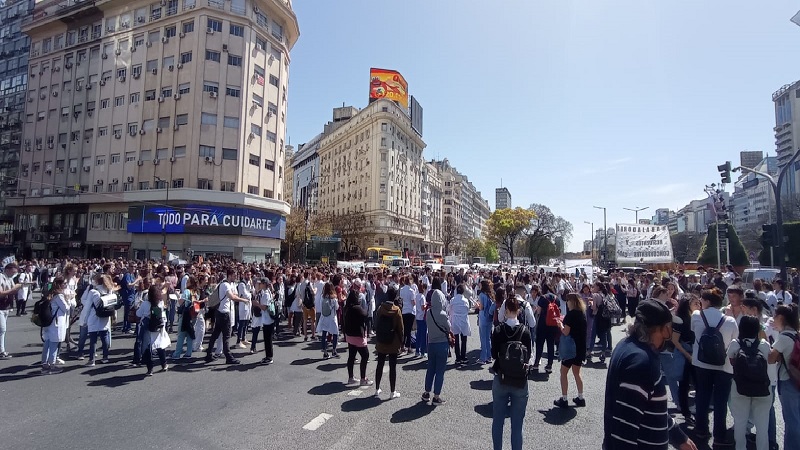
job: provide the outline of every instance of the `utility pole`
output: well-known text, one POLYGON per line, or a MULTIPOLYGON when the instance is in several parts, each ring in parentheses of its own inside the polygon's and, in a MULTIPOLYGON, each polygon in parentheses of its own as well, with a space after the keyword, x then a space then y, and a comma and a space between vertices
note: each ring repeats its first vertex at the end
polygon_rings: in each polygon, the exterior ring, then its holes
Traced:
POLYGON ((591 243, 590 252, 592 261, 594 261, 594 247, 595 239, 594 226, 593 222, 585 221, 583 222, 586 224, 590 224, 591 226, 591 243))
POLYGON ((640 207, 635 207, 633 208, 624 208, 622 209, 634 212, 635 212, 635 224, 638 224, 638 214, 641 210, 642 211, 649 209, 649 207, 645 207, 639 208, 640 207))
POLYGON ((603 221, 604 225, 603 230, 603 238, 604 242, 603 255, 603 267, 606 268, 608 267, 608 254, 607 231, 607 224, 606 219, 607 215, 607 211, 606 207, 602 207, 594 206, 594 208, 598 209, 602 209, 604 213, 604 217, 603 221))
POLYGON ((783 222, 783 214, 781 202, 781 189, 786 176, 792 169, 796 160, 800 157, 800 149, 797 149, 789 161, 780 171, 777 181, 770 174, 741 166, 736 168, 735 171, 740 171, 751 173, 762 176, 769 181, 774 191, 776 207, 776 228, 775 232, 776 238, 773 244, 776 250, 775 255, 780 264, 780 279, 787 281, 787 270, 786 259, 784 249, 783 222))

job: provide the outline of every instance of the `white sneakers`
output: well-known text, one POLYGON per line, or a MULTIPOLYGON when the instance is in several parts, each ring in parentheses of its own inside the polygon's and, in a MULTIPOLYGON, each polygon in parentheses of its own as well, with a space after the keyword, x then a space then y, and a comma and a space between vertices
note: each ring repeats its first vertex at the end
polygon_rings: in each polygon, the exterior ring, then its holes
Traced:
MULTIPOLYGON (((396 399, 401 397, 400 393, 396 391, 393 391, 390 396, 390 399, 396 399)), ((382 393, 382 391, 379 387, 375 392, 374 397, 379 398, 382 393)))
POLYGON ((390 398, 392 399, 396 399, 401 397, 400 393, 396 391, 395 391, 393 392, 392 393, 390 398))

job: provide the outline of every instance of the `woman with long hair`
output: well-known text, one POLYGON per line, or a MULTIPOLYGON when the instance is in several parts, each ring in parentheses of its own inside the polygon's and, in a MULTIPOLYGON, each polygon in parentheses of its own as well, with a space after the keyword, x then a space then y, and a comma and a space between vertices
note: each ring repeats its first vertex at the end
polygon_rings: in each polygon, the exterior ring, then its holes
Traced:
POLYGON ((68 304, 64 294, 66 287, 66 280, 62 277, 57 277, 53 280, 51 292, 44 294, 50 296, 49 304, 44 307, 50 308, 53 319, 49 326, 42 328, 42 337, 43 341, 41 373, 46 375, 60 373, 64 370, 57 366, 59 347, 61 342, 66 339, 69 321, 68 310, 69 312, 68 304))
POLYGON ((681 300, 676 310, 674 315, 676 319, 673 325, 673 335, 678 334, 677 340, 680 346, 676 345, 676 348, 686 360, 684 367, 682 379, 678 384, 678 399, 677 403, 686 423, 690 425, 694 425, 694 419, 689 408, 688 395, 691 386, 695 379, 694 369, 692 363, 692 346, 695 340, 695 335, 691 328, 691 318, 693 313, 702 309, 702 305, 699 298, 693 294, 685 294, 681 300))
POLYGON ((187 358, 191 358, 194 345, 195 333, 193 320, 194 310, 194 305, 199 302, 199 296, 197 279, 193 276, 190 276, 186 284, 186 289, 182 292, 179 300, 177 309, 179 325, 179 331, 175 350, 172 355, 172 359, 179 359, 183 355, 187 358), (184 342, 186 343, 186 349, 185 353, 183 352, 184 342))
POLYGON ((572 371, 576 383, 577 397, 572 400, 576 406, 584 407, 586 403, 583 394, 583 383, 580 371, 586 356, 586 306, 580 297, 573 292, 565 296, 568 310, 563 320, 558 319, 558 326, 563 336, 569 337, 574 341, 575 349, 575 357, 561 360, 560 381, 562 394, 560 398, 554 401, 554 405, 563 408, 568 406, 568 372, 572 371))
POLYGON ((592 293, 592 287, 590 283, 587 283, 582 286, 579 294, 581 299, 584 303, 587 322, 587 331, 586 335, 587 337, 586 342, 587 350, 590 346, 593 334, 592 332, 594 324, 594 320, 593 303, 594 299, 592 293))
POLYGON ((541 290, 542 294, 536 302, 536 313, 539 318, 536 328, 536 349, 533 370, 538 371, 545 343, 547 344, 547 364, 544 369, 547 374, 552 373, 552 366, 555 355, 555 339, 559 329, 557 325, 547 324, 547 318, 548 310, 551 304, 560 309, 559 300, 553 292, 550 286, 546 281, 542 281, 541 286, 541 290))
POLYGON ((481 348, 479 362, 481 364, 487 364, 491 363, 491 338, 495 305, 495 295, 491 281, 487 279, 481 280, 477 306, 478 312, 478 318, 479 332, 481 348))
POLYGON ((377 353, 377 362, 375 380, 375 397, 379 397, 382 392, 380 387, 385 361, 389 360, 389 374, 391 394, 390 399, 400 398, 400 394, 396 391, 397 365, 397 358, 402 346, 402 340, 404 336, 404 323, 401 311, 402 300, 399 300, 397 291, 391 287, 387 291, 387 301, 382 302, 376 313, 376 340, 375 349, 377 353))
POLYGON ((605 298, 609 293, 606 283, 597 280, 592 286, 593 300, 593 305, 592 310, 595 317, 593 330, 587 355, 587 363, 592 363, 592 353, 594 349, 595 340, 595 336, 599 338, 600 352, 599 360, 601 364, 605 362, 607 354, 610 354, 611 340, 611 319, 602 316, 602 309, 604 305, 605 298))
POLYGON ((153 375, 153 368, 152 353, 155 350, 161 362, 162 372, 166 372, 168 368, 166 361, 166 349, 171 344, 169 336, 166 330, 167 322, 167 313, 164 300, 164 295, 161 288, 156 285, 152 285, 148 290, 147 299, 142 304, 137 312, 142 324, 145 328, 144 343, 144 350, 142 359, 147 368, 146 375, 150 376, 153 375))
POLYGON ((335 359, 340 357, 337 351, 337 346, 339 335, 339 325, 338 323, 339 309, 338 297, 334 285, 329 281, 324 284, 321 303, 319 311, 320 315, 316 331, 320 336, 323 355, 323 359, 327 359, 332 355, 335 359), (328 352, 328 338, 331 334, 332 351, 330 356, 328 352))
POLYGON ((88 291, 88 306, 90 310, 87 316, 87 323, 90 342, 89 355, 89 360, 86 365, 91 366, 95 366, 95 352, 97 339, 100 338, 103 349, 103 356, 100 363, 109 363, 111 317, 101 317, 97 315, 97 309, 103 307, 103 301, 101 297, 105 296, 114 292, 114 284, 109 276, 97 273, 94 278, 94 287, 88 291))
POLYGON ((343 316, 344 322, 344 329, 349 352, 347 364, 348 376, 348 384, 353 384, 359 382, 354 377, 354 365, 357 354, 360 359, 360 386, 366 386, 374 385, 373 381, 368 379, 366 375, 367 371, 367 365, 369 358, 366 335, 366 320, 367 314, 362 307, 358 294, 358 292, 351 290, 346 299, 343 316))
POLYGON ((769 363, 779 363, 778 382, 778 391, 785 423, 784 430, 784 449, 794 448, 800 440, 800 391, 791 378, 787 365, 791 363, 793 351, 800 327, 800 319, 798 319, 798 309, 796 303, 786 305, 779 305, 775 310, 773 318, 773 328, 780 333, 772 348, 768 359, 769 363))

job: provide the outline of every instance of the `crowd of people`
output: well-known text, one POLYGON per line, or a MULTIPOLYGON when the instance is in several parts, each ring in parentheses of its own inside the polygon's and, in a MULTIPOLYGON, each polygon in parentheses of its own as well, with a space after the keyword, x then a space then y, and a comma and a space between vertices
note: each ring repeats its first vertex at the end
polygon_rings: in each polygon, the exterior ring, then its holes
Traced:
POLYGON ((700 269, 689 276, 682 271, 631 273, 613 270, 603 274, 546 272, 534 267, 513 271, 482 269, 445 273, 427 268, 421 271, 343 270, 327 265, 312 267, 238 262, 220 259, 175 266, 152 261, 94 260, 10 262, 0 277, 0 359, 12 358, 5 350, 6 319, 13 308, 18 316, 27 315, 32 291, 41 290, 43 298, 32 307, 32 319, 42 330, 41 374, 59 374, 67 359, 84 360, 88 366, 108 363, 114 325, 120 333, 135 335, 130 364, 146 367, 146 375, 153 375, 156 357, 162 371, 200 351, 207 363, 239 364, 229 345, 235 335, 235 348, 256 355, 261 339, 264 354, 261 364, 270 365, 275 357, 273 341, 280 331, 293 338, 318 340, 322 359, 339 358, 340 341, 347 349, 347 383, 373 387, 380 398, 383 369, 388 360, 389 399, 399 398, 396 369, 399 356, 428 359, 421 400, 437 406, 446 402, 442 395, 449 357, 454 356, 456 365, 483 364, 494 374, 492 436, 495 449, 502 449, 504 419, 510 416, 512 449, 522 449, 522 428, 528 401, 528 375, 541 369, 550 374, 557 359, 560 363, 560 395, 552 402, 558 408, 569 408, 569 374, 575 382, 574 407, 586 406, 581 368, 598 358, 601 367, 609 357, 605 410, 605 449, 664 448, 670 443, 681 448, 695 448, 669 413, 667 392, 696 439, 714 439, 714 445, 728 445, 725 424, 729 408, 733 417, 736 448, 742 450, 753 435, 759 450, 777 448, 773 399, 777 387, 785 423, 784 449, 800 443, 800 392, 795 372, 800 373, 797 298, 781 280, 755 281, 753 290, 745 291, 732 266, 723 271, 700 269), (481 356, 470 361, 466 344, 474 329, 469 314, 476 313, 481 356), (628 336, 614 348, 611 333, 614 324, 628 324, 628 336), (368 377, 371 342, 377 355, 374 381, 368 377), (713 434, 708 413, 713 409, 713 434), (688 400, 694 391, 694 410, 688 400), (96 357, 99 338, 101 357, 96 357))

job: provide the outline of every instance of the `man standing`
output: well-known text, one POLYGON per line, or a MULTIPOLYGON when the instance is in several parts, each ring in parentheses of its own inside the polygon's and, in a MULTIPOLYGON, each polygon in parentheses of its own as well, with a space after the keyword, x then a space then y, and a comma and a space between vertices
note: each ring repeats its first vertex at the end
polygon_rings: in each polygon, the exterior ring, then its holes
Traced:
POLYGON ((11 262, 5 265, 4 274, 0 274, 0 360, 6 360, 11 358, 11 355, 6 352, 5 345, 5 338, 7 327, 7 321, 10 309, 14 306, 14 302, 22 285, 14 282, 13 279, 19 269, 15 262, 11 262))
POLYGON ((207 348, 205 362, 211 362, 215 358, 211 355, 215 347, 215 341, 222 335, 222 341, 223 353, 226 359, 226 364, 240 364, 239 360, 233 358, 229 348, 229 341, 231 334, 231 313, 234 302, 244 302, 249 301, 239 297, 236 293, 237 289, 236 282, 237 271, 231 267, 227 271, 227 279, 219 285, 219 292, 220 302, 215 314, 214 328, 207 348))
POLYGON ((653 299, 647 299, 640 302, 636 310, 634 323, 629 336, 618 344, 612 355, 607 375, 604 414, 604 437, 603 448, 607 450, 630 449, 646 449, 650 450, 667 449, 670 443, 682 450, 697 450, 695 444, 682 432, 668 412, 667 391, 665 379, 662 374, 659 353, 664 344, 672 338, 672 315, 665 305, 653 299))
POLYGON ((130 262, 118 281, 118 285, 120 286, 120 294, 124 309, 123 316, 122 333, 132 333, 131 324, 128 319, 130 310, 135 300, 136 289, 135 287, 141 280, 137 272, 135 263, 130 262))
POLYGON ((32 276, 32 269, 30 264, 26 264, 18 276, 17 281, 22 287, 20 289, 17 293, 17 307, 16 316, 27 315, 26 308, 26 304, 30 294, 33 279, 32 276))

